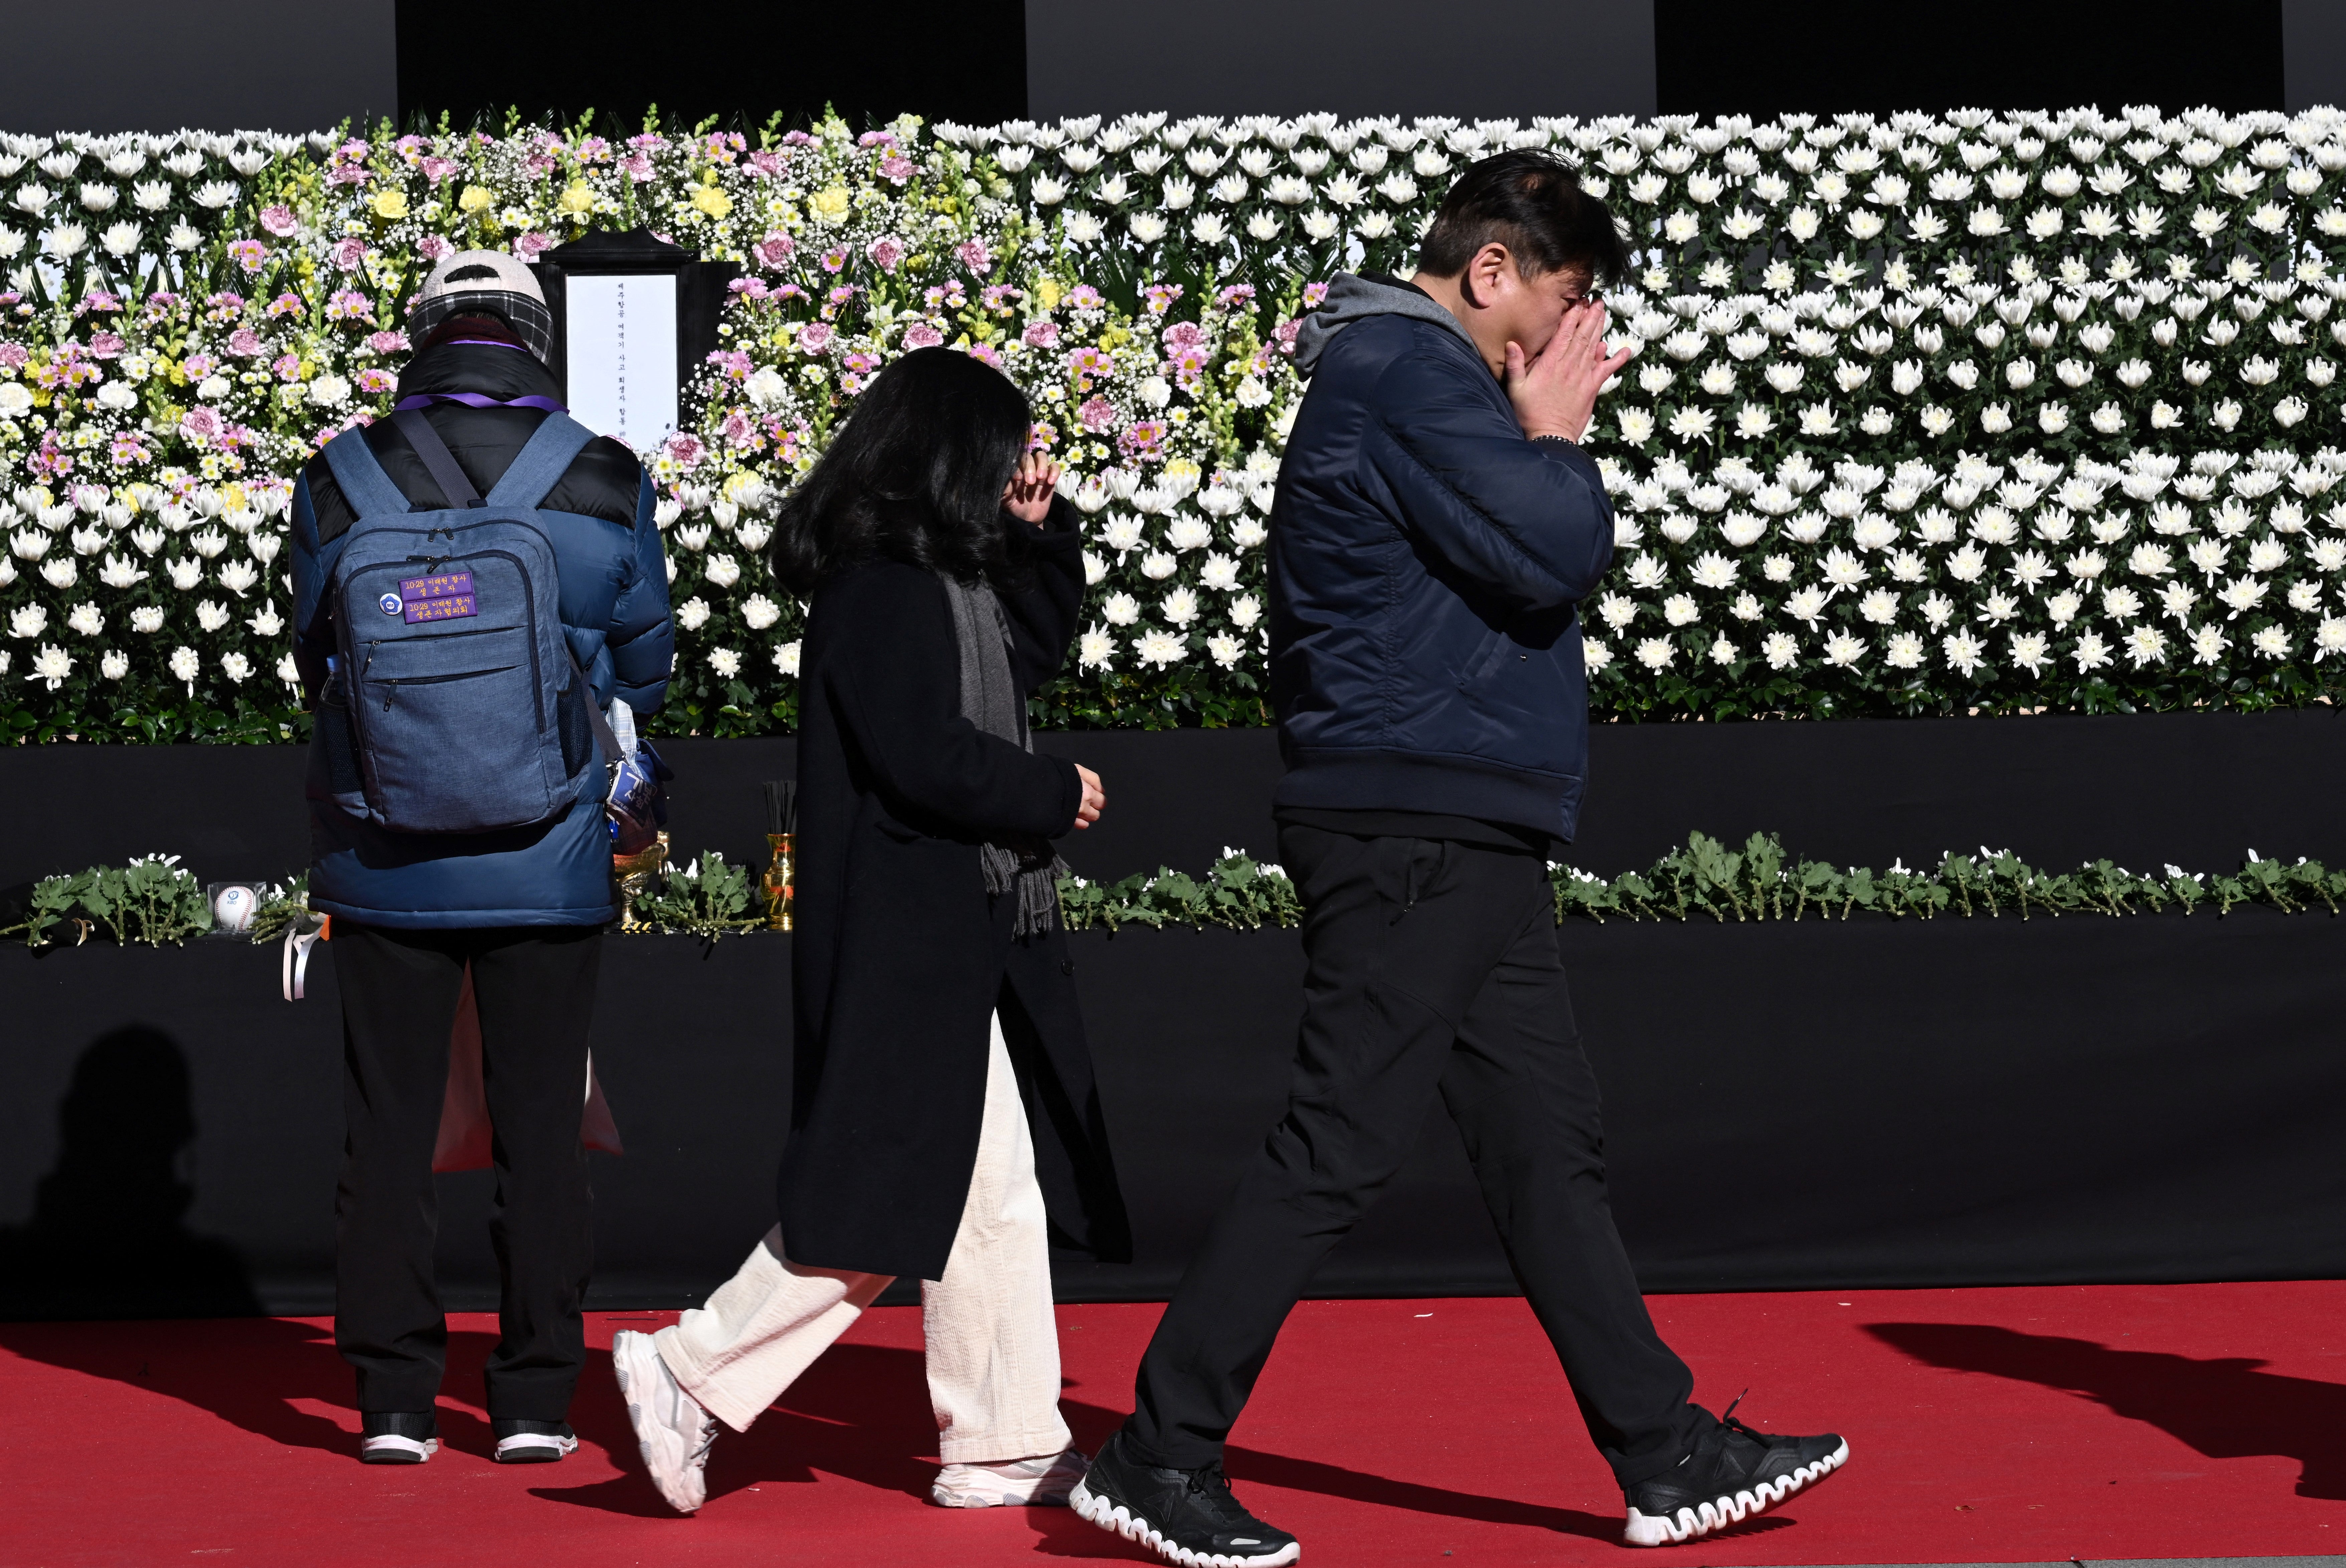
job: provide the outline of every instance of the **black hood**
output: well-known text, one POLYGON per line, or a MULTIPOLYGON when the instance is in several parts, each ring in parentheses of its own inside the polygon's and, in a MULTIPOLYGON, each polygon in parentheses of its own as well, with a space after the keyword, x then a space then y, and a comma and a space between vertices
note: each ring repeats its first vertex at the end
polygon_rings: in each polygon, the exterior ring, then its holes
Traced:
POLYGON ((502 402, 523 396, 543 396, 560 402, 560 389, 552 373, 525 349, 493 343, 458 341, 441 344, 415 354, 399 378, 396 395, 399 399, 427 392, 475 392, 502 402))

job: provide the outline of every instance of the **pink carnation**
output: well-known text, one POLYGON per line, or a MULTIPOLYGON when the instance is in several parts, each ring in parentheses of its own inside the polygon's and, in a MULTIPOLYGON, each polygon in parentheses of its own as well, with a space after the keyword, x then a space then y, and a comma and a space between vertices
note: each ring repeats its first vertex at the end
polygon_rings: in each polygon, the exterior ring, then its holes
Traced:
POLYGON ((1104 398, 1094 397, 1082 403, 1078 410, 1078 416, 1086 431, 1096 433, 1112 427, 1116 418, 1114 407, 1104 398))
POLYGON ((796 337, 797 346, 804 351, 811 353, 824 353, 834 337, 834 330, 830 323, 819 321, 806 323, 799 331, 796 337))
POLYGON ((900 184, 913 176, 916 171, 916 164, 901 156, 894 156, 883 159, 880 165, 881 174, 892 181, 900 184))
POLYGON ((117 357, 125 351, 125 341, 118 334, 102 331, 93 335, 90 343, 90 352, 98 359, 110 360, 117 357))
POLYGON ((944 341, 943 333, 933 324, 926 321, 919 321, 907 330, 903 344, 908 351, 940 346, 944 341))
POLYGON ((15 342, 0 342, 0 367, 14 369, 20 368, 27 362, 29 356, 28 351, 22 345, 15 342))
POLYGON ((226 346, 226 352, 238 357, 255 357, 263 351, 263 345, 258 333, 251 328, 240 328, 230 334, 226 346))
POLYGON ((955 254, 965 268, 974 274, 982 276, 990 270, 992 260, 990 252, 984 244, 972 239, 956 248, 955 254))
POLYGON ((267 207, 260 216, 260 226, 270 233, 281 238, 293 235, 299 229, 299 221, 290 207, 280 204, 267 207))
POLYGON ((514 247, 515 253, 525 261, 534 261, 546 251, 553 248, 554 240, 544 233, 533 231, 525 234, 515 240, 514 247))
POLYGON ((363 239, 352 236, 341 239, 331 248, 330 257, 335 266, 344 271, 356 270, 364 261, 366 248, 363 239))
POLYGON ((698 464, 705 454, 705 446, 699 439, 688 433, 679 431, 670 435, 665 444, 665 449, 668 456, 681 466, 688 469, 698 464))
POLYGON ((1060 330, 1056 323, 1046 321, 1036 321, 1029 323, 1025 330, 1022 340, 1028 346, 1046 349, 1056 348, 1059 341, 1060 330))
POLYGON ((752 247, 752 253, 762 267, 778 270, 786 265, 794 252, 794 241, 789 234, 778 231, 768 235, 752 247))
POLYGON ((1200 345, 1205 341, 1205 334, 1201 327, 1194 322, 1185 321, 1177 323, 1166 329, 1162 335, 1162 341, 1169 354, 1178 355, 1200 345))
POLYGON ((436 185, 460 167, 455 161, 443 157, 428 156, 422 160, 421 168, 428 180, 436 185))
POLYGON ((420 253, 429 260, 436 262, 454 253, 455 246, 444 237, 428 234, 419 240, 417 248, 420 253))
POLYGON ((904 247, 893 237, 883 237, 872 242, 867 249, 867 254, 872 262, 885 271, 893 271, 904 256, 904 247))
POLYGON ((378 354, 387 354, 404 351, 410 345, 404 333, 397 331, 380 331, 369 336, 365 341, 366 346, 378 354))
POLYGON ((749 155, 748 162, 760 174, 769 177, 776 176, 781 173, 783 166, 780 157, 770 151, 760 150, 749 155))
POLYGON ((199 443, 209 442, 219 436, 224 428, 224 422, 219 412, 208 406, 199 405, 189 410, 182 417, 179 429, 190 439, 199 443))

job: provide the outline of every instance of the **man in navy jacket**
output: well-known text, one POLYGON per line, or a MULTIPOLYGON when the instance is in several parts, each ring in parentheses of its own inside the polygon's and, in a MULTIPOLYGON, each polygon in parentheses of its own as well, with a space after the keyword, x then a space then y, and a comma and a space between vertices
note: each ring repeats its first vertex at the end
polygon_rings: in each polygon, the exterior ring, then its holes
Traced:
POLYGON ((1691 1404, 1692 1374, 1656 1333, 1609 1214, 1596 1085, 1574 1028, 1545 861, 1574 833, 1586 769, 1586 697, 1577 610, 1610 563, 1614 522, 1597 469, 1577 447, 1600 389, 1629 356, 1607 352, 1596 283, 1626 270, 1624 245, 1606 209, 1545 153, 1506 152, 1469 168, 1426 232, 1415 280, 1341 277, 1299 337, 1297 364, 1311 382, 1288 444, 1271 517, 1271 673, 1288 771, 1275 796, 1281 855, 1305 903, 1306 997, 1290 1103, 1182 1280, 1140 1367, 1135 1415, 1105 1449, 1073 1501, 1085 1514, 1180 1562, 1293 1563, 1299 1544, 1239 1507, 1219 1473, 1222 1447, 1290 1310, 1321 1262, 1404 1160, 1437 1092, 1460 1127, 1499 1235, 1566 1370, 1590 1432, 1624 1489, 1631 1544, 1684 1542, 1779 1501, 1845 1460, 1841 1439, 1765 1435, 1691 1404))
MULTIPOLYGON (((332 569, 359 515, 323 451, 306 466, 294 497, 291 562, 297 604, 294 652, 317 714, 307 787, 313 848, 309 905, 333 916, 331 948, 345 1019, 346 1147, 337 1198, 337 1349, 356 1371, 362 1458, 369 1463, 419 1463, 434 1453, 447 1332, 432 1271, 437 1220, 432 1166, 448 1079, 451 1030, 468 969, 479 1019, 497 1186, 491 1225, 501 1284, 500 1338, 484 1368, 485 1402, 502 1463, 557 1461, 576 1448, 566 1417, 584 1357, 583 1300, 591 1268, 591 1194, 580 1128, 602 929, 615 912, 606 776, 586 708, 620 701, 647 716, 662 703, 674 648, 667 571, 650 479, 629 449, 605 436, 586 444, 537 508, 556 559, 563 633, 585 686, 561 710, 566 756, 575 745, 585 785, 568 809, 546 823, 484 833, 395 833, 338 807, 336 774, 357 772, 342 680, 328 670, 334 646, 332 569)), ((556 408, 561 387, 544 362, 554 324, 530 270, 504 253, 464 252, 445 259, 427 280, 409 324, 415 352, 398 379, 398 408, 418 410, 475 492, 488 494, 556 408)), ((414 511, 453 504, 409 439, 388 419, 337 438, 363 443, 414 511)))

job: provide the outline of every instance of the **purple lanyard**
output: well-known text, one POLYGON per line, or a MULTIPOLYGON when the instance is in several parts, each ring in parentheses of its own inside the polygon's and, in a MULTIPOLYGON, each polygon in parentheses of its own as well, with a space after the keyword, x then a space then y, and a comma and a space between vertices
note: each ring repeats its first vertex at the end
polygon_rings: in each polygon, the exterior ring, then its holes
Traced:
POLYGON ((569 409, 552 399, 539 395, 531 395, 507 400, 497 400, 478 392, 429 392, 416 394, 404 399, 394 405, 393 412, 422 409, 435 402, 452 402, 476 408, 499 407, 525 407, 541 409, 553 413, 567 413, 569 409))

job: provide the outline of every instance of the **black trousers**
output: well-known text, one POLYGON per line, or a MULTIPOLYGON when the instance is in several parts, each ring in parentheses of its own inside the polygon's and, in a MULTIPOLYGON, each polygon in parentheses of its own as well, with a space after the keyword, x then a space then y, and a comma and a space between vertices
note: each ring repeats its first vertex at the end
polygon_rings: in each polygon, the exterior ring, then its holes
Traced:
POLYGON ((1286 1318, 1323 1257, 1354 1225, 1408 1155, 1437 1091, 1462 1133, 1487 1206, 1533 1310, 1556 1348, 1592 1438, 1626 1488, 1671 1469, 1715 1420, 1690 1401, 1692 1374, 1657 1335, 1620 1242, 1607 1204, 1597 1088, 1573 1021, 1544 864, 1534 855, 1410 838, 1357 838, 1289 823, 1280 830, 1280 856, 1304 900, 1305 1002, 1289 1105, 1192 1260, 1143 1358, 1127 1441, 1144 1462, 1191 1470, 1217 1460, 1286 1318))
POLYGON ((444 1368, 446 1329, 433 1268, 438 1215, 432 1164, 449 1074, 450 1034, 466 963, 472 966, 496 1178, 490 1229, 501 1276, 500 1339, 485 1367, 486 1403, 491 1420, 563 1420, 584 1359, 582 1304, 591 1268, 591 1196, 581 1133, 589 1036, 601 943, 600 928, 519 928, 418 932, 361 926, 336 920, 330 946, 345 1018, 346 1148, 337 1197, 336 1347, 354 1369, 362 1413, 433 1410, 444 1368))

